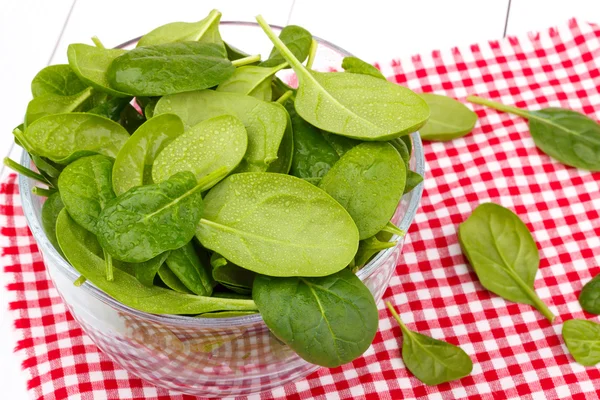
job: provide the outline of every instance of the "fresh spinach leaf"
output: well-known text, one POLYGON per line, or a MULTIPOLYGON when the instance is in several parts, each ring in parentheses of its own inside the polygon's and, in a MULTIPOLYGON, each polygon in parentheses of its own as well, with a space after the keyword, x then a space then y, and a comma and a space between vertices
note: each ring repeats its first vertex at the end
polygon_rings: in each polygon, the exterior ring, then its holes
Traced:
POLYGON ((354 263, 355 267, 361 268, 375 255, 381 251, 395 246, 397 242, 381 241, 375 236, 373 236, 366 239, 360 240, 358 250, 355 256, 354 263))
POLYGON ((78 76, 73 71, 69 65, 65 64, 59 64, 46 67, 39 72, 32 81, 31 86, 31 91, 34 98, 50 94, 62 96, 71 96, 81 92, 87 88, 86 84, 80 80, 78 76))
MULTIPOLYGON (((239 119, 231 115, 223 115, 203 121, 189 129, 166 146, 157 156, 152 168, 152 177, 155 182, 161 182, 178 172, 189 171, 193 173, 197 180, 218 169, 223 168, 229 173, 234 170, 244 157, 248 143, 248 138, 245 127, 239 119)), ((171 114, 161 114, 153 119, 171 114)))
POLYGON ((373 77, 381 79, 386 79, 379 69, 368 63, 356 57, 350 56, 344 58, 342 62, 342 67, 346 72, 373 76, 373 77))
POLYGON ((108 70, 113 60, 127 52, 127 51, 119 49, 108 49, 82 44, 70 44, 67 53, 70 66, 79 79, 88 85, 100 91, 116 97, 130 97, 130 94, 119 91, 111 86, 108 79, 108 70))
POLYGON ((193 294, 179 279, 168 267, 165 263, 158 269, 158 275, 162 283, 167 287, 175 291, 182 293, 193 294))
POLYGON ((499 205, 492 203, 485 203, 479 205, 472 213, 468 219, 459 226, 458 235, 462 249, 476 273, 483 287, 500 296, 510 301, 534 306, 552 323, 555 317, 545 304, 534 291, 534 281, 539 265, 539 253, 533 238, 526 226, 513 212, 499 205))
POLYGON ((180 248, 171 251, 166 261, 168 267, 189 290, 196 294, 203 296, 210 296, 212 293, 214 281, 213 281, 209 265, 204 265, 197 253, 191 241, 180 248))
POLYGON ((350 270, 344 269, 332 275, 315 278, 296 277, 280 278, 258 275, 254 281, 253 290, 253 298, 267 326, 277 337, 289 346, 301 357, 311 363, 331 368, 348 363, 364 353, 372 343, 378 328, 378 311, 372 295, 368 288, 350 270))
POLYGON ((469 96, 466 101, 487 106, 497 110, 517 115, 528 120, 530 133, 537 147, 544 153, 566 165, 591 171, 600 171, 600 125, 592 119, 575 111, 558 108, 549 108, 533 111, 525 110, 495 102, 474 96, 469 96))
POLYGON ((97 233, 98 239, 103 248, 116 259, 128 262, 141 262, 146 261, 166 251, 180 248, 191 240, 203 210, 202 191, 224 176, 224 171, 219 170, 197 182, 192 172, 180 172, 161 183, 132 188, 108 203, 101 213, 97 225, 97 233))
POLYGON ((227 79, 219 84, 216 89, 218 91, 238 93, 252 96, 264 101, 271 101, 272 97, 272 91, 271 84, 273 76, 280 70, 287 66, 285 62, 277 66, 270 68, 255 66, 244 66, 236 69, 234 73, 227 79))
POLYGON ((93 114, 99 115, 114 121, 119 121, 122 113, 125 108, 130 104, 131 98, 129 97, 113 97, 106 100, 96 105, 92 108, 86 111, 87 112, 93 114))
POLYGON ((406 183, 404 190, 404 194, 408 193, 414 189, 417 186, 423 182, 424 178, 419 174, 411 170, 407 170, 406 183))
POLYGON ((600 363, 600 324, 590 321, 578 319, 571 319, 564 322, 562 330, 562 335, 566 345, 570 353, 573 357, 575 361, 584 366, 593 366, 600 363))
MULTIPOLYGON (((302 62, 308 57, 312 41, 312 35, 305 29, 299 26, 293 25, 288 25, 282 29, 279 35, 279 39, 284 43, 295 58, 302 62)), ((271 52, 268 59, 258 64, 262 67, 274 67, 282 64, 287 61, 281 54, 276 45, 271 52)))
POLYGON ((168 43, 193 41, 223 45, 223 43, 218 29, 220 20, 222 14, 217 10, 212 10, 207 17, 197 22, 190 23, 184 22, 175 22, 166 24, 158 27, 148 33, 141 38, 137 44, 137 47, 157 45, 168 43))
POLYGON ((121 55, 113 60, 108 69, 107 76, 111 86, 118 90, 137 96, 160 96, 196 90, 206 89, 219 84, 229 78, 236 69, 227 58, 224 47, 213 43, 191 42, 178 42, 137 48, 121 55))
POLYGON ((118 301, 132 308, 145 312, 157 314, 198 314, 215 311, 235 311, 256 310, 256 306, 252 300, 227 299, 186 294, 154 286, 150 288, 143 285, 133 276, 118 269, 114 269, 114 281, 106 281, 104 271, 104 260, 87 247, 92 246, 100 247, 94 235, 76 224, 64 209, 60 214, 57 221, 57 234, 59 243, 67 259, 77 271, 101 290, 118 301))
POLYGON ((235 172, 258 171, 266 171, 270 164, 277 160, 279 148, 287 126, 287 116, 284 110, 272 103, 262 101, 252 97, 235 93, 219 92, 211 90, 205 90, 162 97, 155 107, 155 115, 166 113, 173 113, 179 116, 187 128, 191 127, 204 120, 225 114, 229 114, 239 118, 246 128, 248 139, 248 147, 243 160, 235 172))
POLYGON ((600 274, 594 277, 594 278, 584 285, 578 299, 580 304, 584 310, 588 312, 596 315, 600 314, 600 274))
POLYGON ((112 158, 116 156, 129 137, 128 133, 117 123, 106 118, 91 114, 83 113, 66 113, 46 116, 39 119, 29 125, 18 140, 24 140, 28 149, 38 156, 45 157, 59 164, 67 164, 83 156, 94 154, 102 154, 112 158))
POLYGON ((250 294, 252 289, 253 282, 257 274, 253 272, 240 267, 230 262, 218 253, 213 253, 210 260, 212 267, 212 277, 216 282, 237 293, 244 294, 250 294))
POLYGON ((267 25, 263 18, 259 16, 257 20, 267 35, 295 71, 299 81, 299 87, 295 99, 295 108, 300 116, 313 125, 330 132, 362 140, 388 140, 417 130, 426 123, 429 113, 428 105, 416 94, 404 87, 367 75, 334 72, 322 73, 308 70, 301 63, 267 25))
POLYGON ((230 44, 226 42, 223 42, 225 47, 228 59, 231 61, 239 60, 250 56, 250 54, 246 53, 230 44))
POLYGON ((216 312, 204 313, 197 316, 197 318, 226 318, 241 317, 249 315, 255 314, 258 312, 254 311, 220 311, 216 312))
POLYGON ((292 123, 289 115, 283 106, 278 103, 271 103, 276 107, 280 108, 285 113, 287 120, 286 128, 283 135, 277 154, 277 159, 268 166, 267 172, 271 172, 288 174, 291 168, 294 151, 294 136, 292 123))
POLYGON ((356 226, 344 208, 327 194, 309 183, 289 175, 259 172, 234 174, 225 179, 209 191, 204 199, 205 211, 195 234, 204 247, 217 252, 235 264, 252 271, 271 276, 325 276, 341 270, 351 261, 358 247, 358 232, 356 226))
POLYGON ((134 274, 138 281, 144 285, 148 287, 153 287, 155 278, 159 270, 166 260, 170 253, 171 252, 167 251, 147 261, 139 263, 134 264, 134 274))
POLYGON ((134 187, 152 183, 152 167, 159 153, 171 142, 182 135, 184 131, 184 127, 180 118, 173 114, 162 114, 146 122, 130 137, 117 154, 113 169, 112 178, 115 193, 119 195, 134 187))
POLYGON ((371 237, 384 228, 394 214, 404 190, 406 173, 405 163, 393 146, 387 143, 367 143, 360 144, 342 156, 339 160, 320 181, 319 187, 329 194, 347 210, 358 227, 361 240, 371 237))
POLYGON ((62 169, 59 169, 58 166, 43 158, 33 154, 30 154, 30 157, 33 162, 41 175, 49 182, 52 187, 57 188, 58 186, 58 178, 60 174, 62 169))
POLYGON ((56 234, 56 222, 59 214, 64 207, 59 191, 54 193, 55 194, 50 195, 42 205, 41 219, 43 228, 50 243, 56 248, 58 252, 62 254, 58 242, 56 234))
POLYGON ((425 125, 418 131, 423 140, 436 141, 447 141, 464 136, 472 131, 477 121, 477 114, 472 111, 460 102, 450 97, 431 93, 423 93, 419 96, 425 100, 429 107, 431 114, 429 119, 425 125))
POLYGON ((146 120, 145 116, 141 114, 130 104, 126 104, 119 117, 119 124, 125 128, 129 134, 133 134, 146 120))
POLYGON ((96 155, 81 158, 68 165, 58 177, 58 186, 62 201, 70 215, 79 225, 93 233, 97 232, 96 227, 101 212, 110 200, 115 198, 111 179, 113 160, 103 155, 96 155))
POLYGON ((410 330, 404 325, 396 311, 390 302, 385 302, 388 308, 398 323, 402 331, 403 336, 402 355, 403 360, 407 368, 422 382, 431 386, 460 379, 470 374, 473 368, 473 363, 469 356, 459 347, 410 330))
POLYGON ((54 94, 47 94, 36 97, 30 101, 27 107, 25 119, 25 126, 29 125, 39 118, 49 115, 63 113, 67 113, 77 111, 84 111, 84 107, 88 100, 92 95, 93 89, 88 87, 81 92, 74 95, 66 96, 54 94))

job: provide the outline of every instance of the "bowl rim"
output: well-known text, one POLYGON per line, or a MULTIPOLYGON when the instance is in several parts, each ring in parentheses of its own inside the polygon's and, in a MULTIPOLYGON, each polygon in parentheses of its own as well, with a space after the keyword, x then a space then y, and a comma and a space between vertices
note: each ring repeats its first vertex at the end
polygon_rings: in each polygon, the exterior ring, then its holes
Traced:
MULTIPOLYGON (((172 325, 201 328, 216 328, 253 325, 263 322, 260 312, 244 316, 224 318, 197 318, 189 316, 166 314, 153 314, 137 310, 118 301, 110 296, 87 280, 79 288, 116 310, 132 315, 138 318, 166 325, 172 325)), ((80 275, 75 269, 54 247, 50 242, 34 210, 33 201, 33 195, 31 191, 33 181, 19 173, 19 180, 20 196, 25 217, 42 255, 48 253, 58 267, 60 272, 65 274, 74 282, 80 275)), ((398 240, 396 245, 380 252, 368 263, 355 274, 363 281, 379 268, 390 255, 404 242, 419 207, 423 190, 423 183, 419 183, 410 193, 410 198, 407 209, 397 226, 406 233, 404 237, 393 236, 391 240, 398 240)), ((414 171, 425 177, 425 162, 422 143, 418 130, 410 134, 412 149, 411 161, 414 161, 414 171)), ((349 52, 323 39, 313 36, 319 43, 345 56, 352 56, 349 52)), ((258 23, 243 21, 222 21, 220 25, 259 27, 258 23)), ((30 168, 31 160, 28 153, 23 150, 20 161, 21 165, 30 168)), ((137 37, 121 44, 115 48, 121 48, 131 45, 141 38, 137 37)), ((283 27, 275 25, 269 25, 274 29, 283 29, 283 27)))

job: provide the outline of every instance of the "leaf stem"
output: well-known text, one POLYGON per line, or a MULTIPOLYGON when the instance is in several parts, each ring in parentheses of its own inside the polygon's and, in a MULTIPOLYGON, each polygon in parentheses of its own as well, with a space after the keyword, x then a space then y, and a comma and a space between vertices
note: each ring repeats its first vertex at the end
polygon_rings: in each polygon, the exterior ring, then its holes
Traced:
POLYGON ((306 64, 306 68, 308 69, 312 69, 312 65, 313 65, 317 50, 318 46, 318 42, 313 38, 311 42, 311 47, 310 45, 309 53, 306 64))
POLYGON ((531 118, 531 113, 526 110, 520 109, 516 107, 505 105, 501 103, 492 101, 487 99, 472 95, 468 96, 466 100, 472 103, 486 106, 495 109, 499 111, 505 112, 517 115, 527 119, 531 118))
POLYGON ((37 187, 32 188, 32 193, 35 195, 43 197, 48 197, 57 192, 56 191, 55 189, 46 189, 42 188, 35 186, 37 187))
POLYGON ((106 280, 110 282, 114 280, 114 275, 112 257, 107 251, 103 249, 104 256, 106 269, 106 280))
POLYGON ((105 47, 98 37, 97 36, 93 36, 91 39, 96 46, 98 48, 105 49, 105 47))
POLYGON ((396 321, 397 321, 403 333, 410 336, 410 331, 404 324, 400 318, 400 317, 393 306, 392 306, 391 302, 387 301, 386 300, 386 305, 396 321))
POLYGON ((10 168, 16 172, 35 180, 41 183, 48 185, 52 187, 51 183, 46 180, 46 178, 40 174, 31 170, 31 169, 25 167, 17 163, 8 157, 4 157, 4 165, 10 168))
POLYGON ((275 33, 261 15, 256 16, 256 20, 266 34, 275 46, 290 65, 294 70, 300 70, 302 71, 306 69, 302 64, 293 54, 275 33))
POLYGON ((288 90, 275 101, 280 104, 284 104, 288 99, 292 97, 293 93, 293 91, 292 90, 288 90))
POLYGON ((38 168, 40 170, 42 170, 47 173, 50 177, 54 178, 58 178, 59 174, 60 176, 60 171, 41 157, 39 156, 31 155, 31 157, 34 163, 38 168))
POLYGON ((389 233, 395 234, 401 237, 404 237, 406 233, 402 230, 400 229, 394 224, 390 221, 388 221, 388 222, 384 228, 382 230, 389 233))
POLYGON ((534 307, 544 315, 548 320, 552 324, 555 318, 555 316, 548 307, 539 297, 533 288, 529 287, 519 276, 510 269, 506 269, 507 272, 513 279, 517 284, 527 295, 531 300, 534 307))
POLYGON ((239 67, 254 63, 261 60, 261 56, 262 55, 259 54, 255 55, 249 56, 232 61, 232 65, 235 67, 239 67))
POLYGON ((87 280, 83 275, 80 275, 73 283, 74 286, 79 287, 87 280))

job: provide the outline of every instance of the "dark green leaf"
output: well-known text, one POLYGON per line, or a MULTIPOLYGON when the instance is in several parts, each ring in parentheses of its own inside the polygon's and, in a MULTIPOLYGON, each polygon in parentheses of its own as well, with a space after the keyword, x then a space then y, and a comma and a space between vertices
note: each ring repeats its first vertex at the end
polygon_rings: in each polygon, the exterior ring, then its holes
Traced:
POLYGON ((170 143, 184 133, 184 127, 179 117, 172 114, 162 114, 146 122, 132 135, 119 152, 115 161, 112 178, 115 193, 119 195, 134 187, 152 183, 152 167, 158 154, 170 143))
POLYGON ((56 222, 59 214, 64 207, 59 193, 57 192, 47 198, 42 207, 41 220, 42 218, 42 225, 48 239, 58 252, 62 254, 58 242, 56 235, 56 222))
POLYGON ((254 301, 248 300, 226 299, 185 294, 155 286, 150 288, 143 285, 133 276, 118 269, 114 269, 114 281, 105 280, 104 259, 88 249, 89 246, 100 247, 94 235, 77 225, 64 209, 58 217, 57 226, 57 234, 59 243, 67 259, 76 270, 101 290, 118 301, 128 306, 141 311, 157 314, 199 314, 207 312, 229 310, 233 311, 256 310, 254 301))
POLYGON ((87 111, 89 113, 99 115, 114 121, 119 121, 123 110, 130 102, 132 98, 126 97, 116 97, 112 98, 109 98, 92 108, 87 111))
POLYGON ((246 53, 239 49, 226 42, 223 42, 226 50, 228 59, 231 61, 233 61, 248 57, 251 55, 247 53, 246 53))
POLYGON ((411 191, 422 182, 423 182, 423 176, 411 170, 407 170, 406 184, 404 190, 404 194, 408 193, 411 191))
MULTIPOLYGON (((229 173, 234 170, 244 157, 248 143, 248 138, 245 127, 239 119, 231 115, 222 115, 201 122, 184 132, 164 148, 157 156, 152 168, 152 177, 155 182, 161 182, 178 172, 189 171, 193 173, 197 180, 218 169, 223 168, 229 173)), ((168 114, 161 114, 151 120, 156 119, 168 114)))
POLYGON ((387 306, 400 326, 403 334, 402 355, 403 360, 406 366, 421 382, 432 386, 451 381, 463 378, 471 373, 473 368, 473 364, 470 358, 461 348, 446 342, 435 339, 410 330, 403 324, 399 316, 391 304, 387 302, 387 306))
POLYGON ((108 202, 115 197, 112 187, 112 173, 113 161, 108 157, 101 155, 96 155, 81 158, 68 165, 59 176, 58 185, 62 200, 70 216, 80 225, 92 233, 96 233, 96 227, 101 212, 108 202))
POLYGON ((370 64, 356 57, 344 57, 342 63, 342 67, 346 72, 360 74, 369 75, 375 77, 375 78, 386 79, 384 75, 377 68, 370 64))
POLYGON ((222 170, 197 183, 193 173, 181 171, 162 183, 143 186, 133 188, 109 202, 101 213, 97 226, 98 239, 104 249, 118 260, 130 262, 141 262, 146 261, 166 251, 180 248, 191 240, 203 210, 203 203, 201 193, 206 184, 212 184, 216 174, 222 177, 222 170))
MULTIPOLYGON (((304 62, 308 56, 310 50, 312 39, 312 35, 305 29, 299 26, 293 25, 288 25, 282 29, 279 35, 279 39, 283 42, 299 62, 304 62)), ((271 52, 268 59, 259 64, 261 67, 274 67, 286 62, 286 60, 275 46, 271 52)))
POLYGON ((168 267, 189 290, 196 294, 204 296, 211 296, 214 282, 211 275, 210 266, 204 265, 193 246, 192 242, 189 242, 181 248, 171 251, 166 261, 168 267))
POLYGON ((36 155, 47 158, 59 164, 67 164, 80 157, 93 154, 102 154, 112 158, 116 157, 118 152, 130 136, 120 125, 113 121, 96 115, 83 113, 67 113, 50 115, 39 119, 30 125, 18 140, 26 140, 26 146, 36 155))
POLYGON ((600 125, 594 120, 578 112, 559 108, 547 108, 535 111, 529 111, 491 101, 474 96, 470 96, 466 99, 473 103, 487 106, 501 111, 518 115, 529 120, 529 129, 536 145, 541 151, 553 158, 566 165, 591 171, 600 171, 600 125))
POLYGON ((341 204, 350 214, 358 227, 361 240, 373 236, 382 229, 393 216, 404 190, 406 173, 405 163, 393 146, 387 143, 362 143, 346 153, 339 160, 320 181, 319 186, 341 204))
POLYGON ((363 354, 371 344, 378 328, 378 311, 372 295, 368 288, 349 270, 345 269, 332 275, 318 278, 304 278, 300 277, 278 278, 259 275, 255 279, 253 287, 253 298, 266 324, 273 333, 304 359, 314 364, 332 368, 348 363, 363 354))
POLYGON ((212 43, 192 42, 180 42, 144 47, 139 47, 124 54, 114 59, 108 70, 108 80, 112 86, 118 90, 138 96, 159 96, 209 88, 223 82, 233 74, 235 68, 227 58, 223 47, 212 43))
POLYGON ((170 253, 167 251, 147 261, 139 263, 134 264, 134 273, 139 282, 148 287, 152 287, 154 284, 154 280, 159 270, 166 260, 170 253))
POLYGON ((216 252, 211 257, 211 264, 213 268, 212 273, 213 279, 220 284, 233 291, 242 294, 250 294, 256 273, 242 268, 230 262, 216 252))
POLYGON ((423 140, 438 141, 446 141, 465 136, 472 131, 477 121, 477 115, 463 104, 453 98, 431 93, 423 93, 419 96, 425 100, 429 107, 431 112, 429 119, 425 125, 419 131, 420 135, 423 140))
MULTIPOLYGON (((267 172, 273 172, 287 174, 289 173, 291 168, 294 150, 294 136, 292 123, 289 115, 286 110, 287 123, 277 154, 277 159, 268 166, 267 172)), ((279 108, 285 112, 285 108, 280 103, 272 103, 274 106, 279 108)))
POLYGON ((82 111, 89 98, 92 96, 93 88, 87 88, 81 92, 73 95, 65 96, 54 94, 46 94, 36 97, 28 103, 25 119, 25 125, 28 126, 36 120, 40 118, 48 115, 78 111, 82 111))
POLYGON ((586 366, 593 366, 600 363, 600 324, 591 321, 576 319, 572 319, 564 322, 562 330, 562 335, 569 351, 575 360, 580 364, 586 366))
POLYGON ((417 95, 408 89, 390 82, 367 75, 334 72, 322 73, 308 70, 301 63, 269 27, 261 16, 256 19, 274 44, 294 70, 299 80, 299 87, 295 99, 295 108, 299 115, 314 126, 327 131, 349 137, 364 140, 388 140, 417 130, 426 123, 429 113, 429 109, 426 103, 417 95))
POLYGON ((165 263, 158 269, 158 275, 163 284, 167 287, 173 290, 178 292, 183 293, 193 294, 179 279, 168 267, 165 263))
POLYGON ((81 92, 88 86, 78 78, 69 65, 63 64, 47 66, 39 72, 32 81, 31 86, 31 90, 34 98, 40 96, 51 94, 63 96, 70 96, 81 92))
POLYGON ((354 223, 343 207, 323 191, 300 179, 288 175, 273 173, 241 173, 229 176, 209 191, 205 198, 205 211, 196 234, 203 246, 219 253, 235 264, 255 272, 273 276, 325 276, 345 268, 352 259, 358 247, 358 232, 354 223))
POLYGON ((145 121, 146 123, 146 118, 139 112, 130 104, 126 104, 121 113, 119 119, 119 123, 126 129, 129 134, 133 134, 145 121))
POLYGON ((524 223, 511 211, 499 205, 491 203, 485 203, 480 205, 474 210, 469 218, 459 226, 458 235, 462 249, 476 273, 483 287, 508 300, 518 303, 533 305, 551 322, 555 319, 552 313, 536 294, 533 287, 535 278, 539 265, 539 253, 532 236, 524 223))
POLYGON ((76 75, 86 84, 102 92, 118 97, 130 97, 130 94, 124 93, 112 88, 108 80, 107 71, 114 59, 126 53, 126 50, 118 49, 108 49, 82 44, 70 44, 67 53, 70 66, 76 75))
POLYGON ((600 314, 600 274, 595 276, 592 280, 585 284, 579 296, 579 302, 583 309, 588 312, 596 315, 600 314))

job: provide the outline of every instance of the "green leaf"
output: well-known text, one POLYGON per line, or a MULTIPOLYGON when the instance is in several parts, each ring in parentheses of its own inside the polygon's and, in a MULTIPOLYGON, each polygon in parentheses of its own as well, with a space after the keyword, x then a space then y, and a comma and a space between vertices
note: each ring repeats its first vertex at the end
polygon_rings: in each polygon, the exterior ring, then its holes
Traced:
POLYGON ((27 142, 27 147, 36 155, 47 158, 59 164, 67 164, 83 156, 94 154, 102 154, 115 159, 118 152, 130 136, 119 124, 106 118, 91 114, 83 113, 66 113, 46 116, 39 119, 27 127, 21 138, 27 142))
POLYGON ((414 189, 417 186, 423 182, 424 178, 419 174, 411 170, 407 170, 406 184, 404 190, 404 194, 408 193, 414 189))
POLYGON ((46 67, 36 74, 31 84, 31 90, 34 98, 45 95, 51 94, 63 96, 70 96, 82 92, 88 86, 78 78, 69 65, 65 64, 59 64, 46 67))
POLYGON ((190 242, 178 249, 171 251, 166 261, 168 267, 189 290, 196 294, 204 296, 211 296, 214 282, 211 275, 210 266, 202 262, 196 251, 192 242, 190 242))
POLYGON ((346 153, 339 160, 320 181, 319 186, 341 204, 350 214, 358 227, 361 240, 371 237, 384 228, 394 214, 404 190, 406 173, 405 163, 393 146, 387 143, 362 143, 346 153))
POLYGON ((216 10, 212 10, 207 17, 197 22, 190 23, 184 22, 175 22, 166 24, 158 27, 148 33, 141 38, 137 44, 137 47, 165 44, 165 43, 184 42, 194 41, 206 43, 214 43, 222 46, 223 44, 218 28, 221 16, 220 12, 216 10))
POLYGON ((113 160, 103 155, 95 155, 81 158, 68 165, 59 176, 58 185, 62 200, 70 216, 80 225, 92 233, 96 233, 96 227, 101 212, 110 200, 115 198, 111 179, 113 160))
POLYGON ((355 257, 355 267, 361 268, 375 255, 381 251, 395 246, 397 242, 385 242, 379 241, 375 235, 366 239, 360 241, 358 250, 355 257))
POLYGON ((473 366, 472 360, 461 348, 446 342, 431 338, 431 337, 409 330, 403 323, 390 302, 385 303, 400 326, 403 334, 402 355, 403 360, 407 368, 422 382, 431 386, 460 379, 468 375, 472 372, 473 366))
POLYGON ((431 112, 429 119, 425 125, 419 131, 420 135, 423 140, 438 141, 446 141, 465 136, 472 131, 477 121, 477 114, 472 111, 460 102, 450 97, 440 95, 431 93, 423 93, 419 96, 425 100, 429 107, 431 112))
POLYGON ((112 178, 115 193, 119 195, 134 187, 152 183, 152 168, 159 153, 171 142, 184 133, 184 127, 179 117, 172 114, 162 114, 144 123, 125 143, 117 155, 113 169, 112 178))
POLYGON ((114 281, 106 281, 104 267, 105 263, 102 257, 89 250, 89 246, 100 247, 94 235, 76 224, 64 209, 58 217, 57 226, 57 234, 59 243, 67 259, 77 271, 101 290, 118 301, 130 307, 145 312, 157 314, 198 314, 215 311, 235 311, 256 310, 256 306, 252 300, 227 299, 186 294, 154 286, 150 288, 143 285, 133 276, 118 269, 114 269, 114 281))
POLYGON ((109 202, 101 213, 97 226, 98 239, 102 246, 106 250, 116 259, 129 262, 141 262, 146 261, 166 251, 180 248, 191 240, 203 210, 202 192, 207 184, 212 184, 216 176, 223 177, 221 170, 197 183, 192 172, 180 172, 161 183, 133 188, 109 202))
POLYGON ((205 198, 205 211, 195 234, 204 247, 217 252, 235 264, 252 271, 271 276, 322 276, 334 273, 344 268, 352 259, 358 247, 358 231, 350 216, 341 205, 320 189, 300 179, 288 175, 272 173, 242 173, 229 176, 209 191, 205 198))
POLYGON ((594 278, 584 285, 578 299, 580 304, 584 310, 590 313, 598 315, 600 314, 600 274, 594 277, 594 278))
POLYGON ((81 44, 70 44, 67 53, 70 66, 79 79, 88 85, 102 92, 104 92, 116 97, 130 97, 130 94, 124 93, 112 88, 109 82, 107 72, 113 60, 127 52, 126 50, 118 49, 107 49, 81 44))
POLYGON ((51 244, 56 248, 58 252, 62 254, 58 242, 56 234, 56 222, 59 214, 64 207, 59 191, 46 198, 48 199, 43 203, 41 217, 43 229, 51 244))
MULTIPOLYGON (((166 146, 157 156, 152 169, 152 177, 155 182, 161 182, 178 172, 189 171, 193 173, 196 179, 200 179, 218 169, 223 168, 229 173, 236 168, 245 155, 248 143, 248 138, 245 127, 239 119, 231 115, 223 115, 203 121, 189 129, 166 146)), ((150 121, 156 119, 168 114, 161 114, 150 121)))
POLYGON ((66 113, 83 110, 84 107, 88 100, 93 95, 93 89, 88 87, 81 92, 74 95, 66 96, 55 94, 46 94, 33 98, 28 104, 25 119, 25 125, 28 126, 36 120, 42 117, 53 114, 66 113))
MULTIPOLYGON (((312 35, 305 29, 299 26, 293 25, 288 25, 282 29, 279 35, 279 38, 299 62, 304 62, 309 55, 312 39, 312 35)), ((277 48, 276 45, 271 52, 268 59, 258 64, 262 67, 274 67, 280 65, 286 61, 277 48)))
POLYGON ((316 278, 291 277, 287 278, 278 278, 258 275, 253 284, 253 298, 267 326, 277 337, 289 346, 301 357, 311 363, 331 368, 350 362, 364 353, 372 343, 378 328, 378 311, 372 295, 368 288, 349 270, 345 269, 332 275, 316 278))
POLYGON ((524 223, 511 211, 499 205, 491 203, 485 203, 480 205, 474 210, 469 218, 459 226, 458 235, 461 246, 465 254, 476 273, 483 287, 508 300, 518 303, 533 305, 552 323, 554 319, 554 315, 536 294, 533 287, 535 278, 539 265, 539 253, 532 236, 524 223))
POLYGON ((219 84, 216 89, 217 91, 237 93, 248 95, 264 101, 271 101, 272 95, 271 83, 273 76, 288 64, 282 62, 279 66, 268 68, 257 66, 244 66, 236 69, 234 73, 227 79, 219 84))
POLYGON ((223 82, 232 75, 235 69, 231 62, 227 59, 224 47, 213 43, 191 42, 181 42, 136 48, 114 59, 109 67, 107 75, 111 86, 123 92, 130 93, 135 96, 159 96, 209 88, 223 82))
POLYGON ((287 126, 287 116, 284 110, 272 103, 262 101, 252 97, 235 93, 219 92, 211 90, 205 90, 162 97, 155 107, 155 115, 166 113, 174 113, 180 117, 187 129, 207 119, 225 114, 229 114, 239 118, 246 128, 248 139, 248 147, 243 160, 235 172, 258 171, 266 171, 270 164, 277 160, 279 148, 287 126))
POLYGON ((231 61, 239 60, 250 56, 251 55, 239 49, 226 42, 223 42, 226 50, 228 59, 231 61))
POLYGON ((381 73, 379 69, 368 63, 356 57, 344 57, 342 63, 342 67, 346 72, 373 76, 373 77, 386 80, 385 76, 381 73))
POLYGON ((290 172, 294 151, 294 133, 292 123, 289 115, 283 106, 278 103, 270 103, 279 108, 286 113, 287 123, 277 154, 277 159, 268 166, 267 172, 271 172, 287 174, 290 172))
POLYGON ((568 349, 575 361, 584 366, 594 366, 600 362, 600 324, 591 321, 576 319, 572 319, 564 322, 562 330, 562 335, 568 349))
POLYGON ((580 113, 570 110, 558 108, 547 108, 535 111, 529 111, 510 106, 473 96, 469 96, 467 100, 473 103, 487 106, 497 110, 514 114, 528 119, 530 132, 537 147, 544 153, 566 165, 591 171, 600 171, 600 125, 594 120, 580 113))
POLYGON ((145 116, 141 114, 137 109, 130 104, 126 104, 119 117, 119 124, 125 128, 129 134, 133 134, 146 120, 145 116))
POLYGON ((106 100, 86 111, 88 113, 99 115, 114 121, 119 121, 122 113, 125 108, 130 104, 131 98, 129 97, 114 97, 106 100))
POLYGON ((148 287, 153 287, 155 278, 159 270, 166 260, 170 253, 171 252, 167 251, 147 261, 139 263, 134 264, 134 273, 139 282, 148 287))
POLYGON ((425 102, 416 94, 404 87, 367 75, 334 72, 324 73, 307 70, 269 27, 260 15, 257 20, 265 32, 297 74, 299 85, 295 100, 295 107, 298 114, 308 122, 321 129, 344 136, 364 140, 388 140, 418 130, 428 120, 429 110, 425 102))
POLYGON ((163 284, 167 287, 173 290, 178 292, 183 293, 193 294, 179 279, 168 267, 165 263, 158 269, 158 275, 163 284))
POLYGON ((244 294, 250 294, 252 289, 253 282, 257 274, 253 272, 240 267, 230 262, 216 252, 211 256, 212 276, 215 281, 229 289, 237 293, 244 294))
POLYGON ((249 315, 255 314, 258 312, 254 311, 219 311, 217 312, 213 312, 201 314, 195 317, 199 318, 226 318, 241 317, 249 315))

